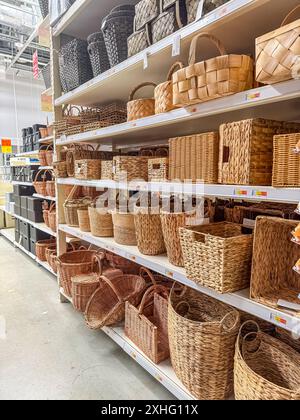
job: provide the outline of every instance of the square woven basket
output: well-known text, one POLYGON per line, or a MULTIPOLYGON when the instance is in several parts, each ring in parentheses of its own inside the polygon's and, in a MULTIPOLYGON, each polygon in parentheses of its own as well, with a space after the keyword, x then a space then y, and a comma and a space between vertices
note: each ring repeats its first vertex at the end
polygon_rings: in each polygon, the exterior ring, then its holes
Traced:
POLYGON ((300 141, 300 133, 296 133, 294 134, 290 134, 280 135, 274 136, 274 150, 273 173, 273 178, 272 185, 275 187, 300 187, 300 153, 295 153, 296 147, 300 141))
POLYGON ((113 165, 114 181, 123 181, 127 176, 127 181, 135 180, 137 179, 147 181, 148 179, 148 158, 146 157, 122 156, 118 156, 113 158, 113 165))

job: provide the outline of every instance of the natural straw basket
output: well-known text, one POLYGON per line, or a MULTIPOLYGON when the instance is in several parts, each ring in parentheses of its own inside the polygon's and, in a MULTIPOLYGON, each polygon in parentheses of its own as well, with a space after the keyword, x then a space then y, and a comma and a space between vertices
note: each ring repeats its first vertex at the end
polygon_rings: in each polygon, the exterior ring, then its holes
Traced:
POLYGON ((49 205, 48 201, 44 201, 42 205, 43 212, 43 216, 44 222, 48 228, 49 226, 49 205))
POLYGON ((246 55, 226 55, 226 51, 220 40, 208 33, 201 33, 193 38, 190 49, 189 66, 180 70, 173 74, 173 104, 177 106, 186 106, 230 95, 253 88, 253 62, 252 58, 246 55), (216 46, 220 53, 220 56, 202 62, 196 63, 196 49, 198 40, 204 38, 208 39, 216 46))
POLYGON ((96 273, 88 273, 86 274, 82 274, 72 277, 72 300, 74 308, 78 311, 84 313, 86 309, 87 304, 90 298, 99 286, 99 275, 96 273))
POLYGON ((169 149, 167 148, 159 148, 156 152, 156 157, 148 159, 148 181, 151 182, 163 182, 168 180, 169 178, 169 149))
POLYGON ((113 166, 114 180, 120 182, 124 181, 125 179, 128 181, 135 180, 139 180, 148 181, 148 157, 138 156, 117 156, 113 158, 113 166))
POLYGON ((43 262, 47 261, 46 256, 46 249, 51 245, 57 244, 55 239, 46 239, 48 240, 44 240, 38 241, 36 243, 36 256, 38 260, 43 262))
POLYGON ((155 98, 138 99, 134 100, 134 95, 142 88, 147 86, 151 86, 156 87, 156 84, 151 82, 147 82, 137 86, 131 93, 129 98, 129 102, 127 104, 127 112, 128 116, 127 118, 128 122, 151 116, 155 114, 155 98))
POLYGON ((42 169, 43 170, 38 171, 36 175, 34 180, 33 185, 35 189, 37 194, 44 196, 48 195, 47 194, 47 177, 50 177, 46 174, 51 174, 51 178, 52 176, 51 171, 42 169))
POLYGON ((48 146, 41 146, 39 151, 38 156, 40 162, 40 166, 47 166, 46 155, 46 151, 48 148, 48 146))
POLYGON ((53 162, 53 170, 55 178, 66 178, 68 177, 67 170, 67 163, 64 161, 56 161, 58 162, 53 162))
POLYGON ((98 329, 118 323, 124 320, 125 314, 125 303, 128 302, 135 306, 139 304, 146 286, 144 279, 139 276, 131 275, 123 275, 109 279, 104 276, 100 276, 100 286, 97 290, 91 297, 87 305, 85 316, 87 324, 91 329, 98 329))
POLYGON ((283 21, 280 28, 256 39, 256 80, 261 83, 270 84, 288 80, 293 78, 293 71, 299 70, 300 62, 299 58, 300 52, 299 31, 300 33, 300 19, 297 20, 289 24, 288 23, 293 14, 300 9, 300 5, 297 5, 286 17, 283 21))
POLYGON ((295 335, 293 333, 281 328, 277 327, 276 328, 275 335, 278 339, 291 347, 299 353, 300 353, 300 338, 299 334, 295 335))
POLYGON ((88 209, 89 215, 91 232, 93 236, 98 237, 113 237, 114 233, 113 222, 111 213, 105 208, 97 208, 97 201, 94 201, 88 209))
POLYGON ((53 146, 51 145, 49 145, 46 150, 45 156, 46 160, 46 166, 52 166, 53 164, 53 155, 54 157, 53 146))
POLYGON ((252 235, 243 234, 241 225, 225 222, 180 229, 181 245, 184 258, 184 263, 188 278, 202 286, 211 288, 220 293, 229 293, 244 289, 249 286, 251 269, 253 239, 252 235))
POLYGON ((113 178, 113 162, 112 160, 110 161, 102 161, 101 164, 101 179, 104 180, 112 180, 113 178))
POLYGON ((56 233, 57 229, 56 211, 56 204, 57 203, 53 202, 50 207, 49 209, 48 218, 49 223, 49 227, 52 231, 56 233))
POLYGON ((123 213, 116 209, 112 214, 113 223, 114 227, 114 236, 116 243, 123 245, 130 245, 135 246, 137 245, 136 230, 135 231, 134 215, 129 213, 123 213))
POLYGON ((55 197, 56 195, 56 187, 55 182, 54 175, 53 171, 50 171, 51 175, 51 180, 48 180, 46 183, 46 195, 50 197, 55 197))
POLYGON ((250 323, 254 327, 250 333, 242 334, 245 326, 249 332, 249 323, 244 324, 241 329, 236 345, 235 364, 235 396, 236 400, 247 400, 251 401, 258 400, 300 400, 300 354, 284 343, 260 331, 259 326, 251 321, 250 323))
MULTIPOLYGON (((251 298, 259 303, 278 309, 278 299, 285 300, 292 303, 299 304, 300 276, 291 269, 300 257, 300 247, 291 241, 291 233, 297 226, 297 222, 278 218, 264 217, 257 217, 256 222, 254 241, 254 248, 252 268, 251 287, 251 298)), ((300 317, 300 311, 294 312, 294 316, 300 317)))
MULTIPOLYGON (((278 135, 274 136, 273 173, 273 179, 272 183, 273 187, 300 187, 300 153, 295 153, 296 146, 300 141, 300 133, 296 133, 294 134, 288 134, 278 135)), ((299 24, 300 26, 300 19, 299 24)), ((299 37, 300 40, 300 34, 299 37)))
POLYGON ((64 208, 65 220, 67 225, 70 226, 75 227, 79 227, 78 212, 76 211, 81 210, 87 210, 92 201, 90 197, 86 197, 76 198, 76 196, 78 193, 78 187, 76 186, 72 188, 72 189, 63 206, 64 208))
POLYGON ((88 208, 84 209, 78 209, 77 211, 78 215, 79 229, 83 232, 90 232, 91 230, 90 224, 89 213, 88 208))
POLYGON ((165 113, 173 110, 177 108, 173 103, 173 90, 172 77, 175 71, 179 69, 183 69, 184 67, 183 63, 177 62, 172 65, 167 77, 167 81, 158 85, 155 89, 154 93, 155 101, 155 114, 165 113))
POLYGON ((76 160, 75 163, 75 179, 90 180, 88 179, 95 180, 99 180, 101 175, 101 160, 95 159, 84 159, 80 160, 76 160))
POLYGON ((57 251, 57 245, 55 244, 51 245, 50 245, 46 248, 45 255, 47 263, 50 265, 50 258, 52 254, 52 253, 57 251))
POLYGON ((141 204, 136 204, 134 211, 134 220, 136 233, 137 245, 140 252, 145 255, 160 255, 165 253, 166 249, 164 241, 160 216, 160 207, 157 208, 157 214, 152 214, 152 209, 149 207, 142 207, 141 204))
POLYGON ((169 302, 168 320, 171 360, 175 373, 196 399, 203 400, 223 400, 230 397, 233 391, 233 373, 235 344, 240 324, 240 319, 238 311, 208 296, 201 294, 195 290, 184 287, 182 291, 178 292, 179 285, 176 285, 177 292, 174 285, 169 302))
POLYGON ((156 364, 158 364, 169 358, 170 353, 169 349, 168 328, 168 299, 169 293, 167 289, 161 286, 153 286, 145 292, 139 308, 137 308, 126 301, 125 326, 125 335, 156 364))

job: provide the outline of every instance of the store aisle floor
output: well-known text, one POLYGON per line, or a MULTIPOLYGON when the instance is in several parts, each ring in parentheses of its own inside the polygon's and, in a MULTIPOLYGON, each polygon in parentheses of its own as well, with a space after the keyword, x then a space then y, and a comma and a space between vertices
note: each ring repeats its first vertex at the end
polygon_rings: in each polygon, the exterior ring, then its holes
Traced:
POLYGON ((83 399, 87 400, 94 399, 130 400, 173 399, 172 395, 127 355, 108 337, 104 333, 87 330, 81 315, 75 312, 70 304, 60 304, 58 296, 57 285, 53 276, 40 268, 24 254, 14 248, 4 239, 0 237, 0 400, 25 399, 32 400, 57 399, 72 400, 83 399), (6 336, 2 334, 3 319, 6 324, 6 336))

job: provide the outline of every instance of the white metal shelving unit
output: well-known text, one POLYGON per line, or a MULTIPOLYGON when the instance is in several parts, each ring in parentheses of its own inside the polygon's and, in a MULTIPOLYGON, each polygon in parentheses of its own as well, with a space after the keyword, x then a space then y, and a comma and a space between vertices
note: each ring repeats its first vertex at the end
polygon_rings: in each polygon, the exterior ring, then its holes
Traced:
POLYGON ((12 185, 22 185, 29 186, 33 186, 33 183, 29 182, 17 181, 12 181, 12 185))
POLYGON ((33 194, 33 197, 42 199, 52 201, 56 201, 56 197, 45 196, 38 194, 33 194))
POLYGON ((0 230, 0 234, 12 243, 14 243, 15 239, 15 229, 13 228, 9 228, 7 229, 2 229, 0 230))

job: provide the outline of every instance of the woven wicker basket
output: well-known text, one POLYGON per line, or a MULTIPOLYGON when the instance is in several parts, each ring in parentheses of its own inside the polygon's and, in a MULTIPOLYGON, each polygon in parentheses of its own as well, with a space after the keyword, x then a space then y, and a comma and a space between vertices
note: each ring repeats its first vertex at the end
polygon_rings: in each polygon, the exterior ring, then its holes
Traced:
POLYGON ((119 269, 125 274, 131 274, 135 275, 140 274, 140 266, 132 261, 119 256, 114 254, 107 251, 106 254, 106 259, 109 263, 110 266, 114 268, 119 269))
POLYGON ((299 12, 300 7, 299 5, 289 13, 282 23, 280 28, 256 39, 256 78, 259 83, 271 84, 287 80, 292 79, 294 74, 293 72, 299 70, 300 62, 300 43, 299 39, 300 23, 300 19, 297 20, 289 24, 288 23, 293 14, 297 11, 299 12))
POLYGON ((113 158, 113 166, 114 180, 119 182, 126 179, 127 181, 138 180, 136 179, 147 181, 148 179, 148 157, 128 156, 117 156, 113 158))
POLYGON ((242 225, 225 222, 180 229, 181 243, 184 259, 184 263, 188 278, 202 286, 211 288, 220 293, 230 293, 249 287, 251 268, 253 239, 252 235, 242 235, 242 225))
POLYGON ((244 337, 243 330, 245 326, 249 329, 247 322, 242 328, 236 344, 235 365, 235 396, 236 400, 247 400, 251 401, 258 400, 300 400, 300 356, 297 352, 287 345, 272 337, 260 331, 258 325, 254 325, 253 332, 247 333, 244 337))
POLYGON ((112 160, 110 161, 102 161, 101 164, 101 179, 104 180, 112 180, 113 178, 113 162, 112 160))
POLYGON ((147 48, 151 45, 150 30, 149 26, 147 23, 144 27, 137 31, 136 28, 136 17, 134 20, 134 33, 128 37, 127 41, 128 47, 128 57, 130 57, 146 49, 147 48))
POLYGON ((88 208, 84 209, 78 209, 77 211, 78 215, 79 229, 83 232, 91 232, 91 231, 88 208))
POLYGON ((146 291, 146 292, 138 309, 128 302, 126 303, 125 322, 125 335, 156 364, 158 364, 169 358, 170 353, 169 349, 168 328, 168 290, 161 286, 153 286, 146 291))
POLYGON ((300 133, 295 134, 287 134, 274 136, 273 175, 273 179, 272 183, 273 187, 300 187, 300 154, 295 152, 296 147, 300 140, 300 133))
POLYGON ((293 334, 293 333, 281 328, 277 327, 276 328, 276 333, 275 331, 276 338, 285 343, 295 350, 299 353, 300 353, 300 338, 299 334, 293 334))
POLYGON ((56 195, 56 187, 54 175, 53 171, 50 171, 51 175, 51 180, 48 180, 46 183, 46 195, 50 197, 55 197, 56 195))
POLYGON ((131 93, 129 98, 129 102, 127 104, 127 118, 128 122, 133 121, 150 116, 155 115, 155 99, 153 98, 138 99, 134 100, 134 96, 137 92, 139 90, 144 87, 149 86, 153 86, 155 89, 156 84, 151 82, 147 82, 137 86, 131 93))
POLYGON ((53 156, 54 158, 53 146, 51 145, 49 145, 46 150, 45 155, 46 162, 46 166, 52 166, 53 164, 53 156))
POLYGON ((75 178, 77 179, 88 180, 90 179, 95 180, 99 180, 101 175, 101 160, 91 159, 85 159, 81 160, 76 160, 75 163, 75 178))
POLYGON ((129 213, 122 213, 117 210, 111 214, 112 216, 114 228, 114 236, 116 243, 123 245, 130 245, 135 246, 137 245, 136 230, 135 231, 134 215, 129 213))
MULTIPOLYGON (((293 303, 299 304, 298 296, 300 291, 300 276, 291 269, 300 257, 300 247, 291 241, 291 233, 297 225, 297 222, 277 218, 261 217, 256 218, 256 225, 254 239, 254 248, 251 283, 251 298, 269 307, 278 308, 278 300, 281 299, 293 303)), ((295 316, 300 317, 300 312, 294 312, 295 316)))
POLYGON ((52 178, 52 174, 51 171, 42 169, 43 170, 38 171, 36 175, 34 180, 33 185, 35 189, 37 194, 44 196, 47 196, 47 177, 48 179, 50 174, 52 178))
POLYGON ((197 135, 174 138, 169 140, 170 156, 169 155, 170 175, 170 180, 180 180, 182 181, 189 180, 193 182, 204 182, 212 184, 218 182, 219 141, 219 135, 215 132, 210 132, 197 135))
POLYGON ((273 150, 273 137, 277 134, 284 134, 299 131, 299 124, 290 123, 261 119, 250 119, 221 125, 220 130, 220 145, 219 168, 219 183, 239 185, 265 185, 270 186, 272 182, 273 150))
POLYGON ((189 66, 173 74, 173 103, 177 106, 186 106, 230 95, 253 88, 253 61, 249 56, 243 55, 226 55, 226 50, 218 39, 212 35, 207 33, 202 33, 194 37, 191 44, 189 62, 189 66), (207 38, 213 42, 220 52, 220 56, 202 62, 196 63, 196 48, 198 40, 202 38, 207 38))
POLYGON ((63 206, 64 210, 65 220, 67 225, 73 227, 79 227, 78 212, 78 210, 87 210, 92 201, 91 197, 87 197, 75 198, 77 193, 78 189, 77 187, 73 187, 63 206))
POLYGON ((49 146, 41 146, 39 150, 38 156, 40 163, 41 166, 47 166, 46 156, 46 152, 49 146))
POLYGON ((53 162, 53 171, 55 178, 66 178, 68 177, 67 170, 67 163, 64 161, 59 161, 57 162, 53 162))
POLYGON ((104 276, 100 276, 100 286, 91 297, 87 305, 85 316, 87 324, 91 329, 98 329, 118 323, 124 320, 125 314, 125 304, 128 302, 135 306, 139 304, 142 298, 146 285, 144 280, 140 276, 130 275, 123 275, 109 279, 104 276))
POLYGON ((168 324, 171 359, 175 373, 196 399, 203 400, 221 400, 231 397, 233 390, 233 372, 235 343, 240 324, 239 312, 230 307, 208 296, 199 293, 194 290, 186 288, 180 293, 175 290, 175 285, 170 296, 168 316, 168 324))
POLYGON ((56 244, 56 240, 54 239, 48 239, 46 240, 37 241, 36 244, 36 256, 39 261, 45 262, 47 261, 46 256, 46 252, 47 248, 51 245, 55 245, 56 244))
POLYGON ((177 62, 172 65, 167 77, 167 81, 158 85, 155 89, 154 93, 155 101, 155 114, 165 113, 176 109, 176 107, 173 103, 173 92, 172 77, 174 73, 178 68, 180 69, 184 68, 183 63, 177 62))
POLYGON ((57 203, 53 202, 50 207, 49 210, 48 217, 49 225, 48 225, 51 230, 56 233, 57 229, 56 209, 56 204, 57 203))
POLYGON ((96 203, 94 203, 88 208, 91 231, 92 235, 96 237, 114 237, 114 232, 112 216, 109 212, 104 209, 100 209, 96 207, 96 203))
POLYGON ((50 245, 46 248, 45 253, 46 260, 49 265, 50 265, 51 259, 52 252, 53 253, 57 251, 57 245, 55 244, 51 244, 53 245, 50 245))
POLYGON ((79 107, 74 106, 70 106, 68 107, 64 107, 63 112, 63 116, 62 120, 56 121, 54 124, 54 128, 56 137, 59 137, 67 133, 68 129, 81 124, 80 115, 79 117, 80 111, 79 107))
POLYGON ((151 208, 147 207, 143 207, 137 204, 134 211, 134 219, 136 235, 137 245, 140 252, 145 255, 160 255, 165 253, 166 251, 162 229, 161 220, 159 212, 159 208, 157 214, 152 214, 151 208))
POLYGON ((99 275, 96 273, 88 273, 86 274, 82 274, 72 277, 72 300, 74 308, 78 311, 84 313, 88 302, 93 293, 96 291, 99 286, 99 275))
POLYGON ((158 16, 159 12, 159 2, 156 0, 141 0, 136 4, 135 9, 135 22, 136 30, 139 30, 152 21, 158 16))
POLYGON ((75 144, 69 149, 66 156, 67 168, 67 172, 69 177, 73 177, 75 174, 75 161, 90 159, 95 160, 102 159, 104 155, 104 153, 93 149, 95 148, 91 145, 81 145, 75 144))
POLYGON ((169 151, 166 147, 165 149, 160 149, 158 153, 161 154, 161 151, 163 150, 166 155, 166 157, 157 157, 152 159, 152 158, 148 160, 148 181, 151 182, 163 182, 168 180, 169 178, 169 151))

